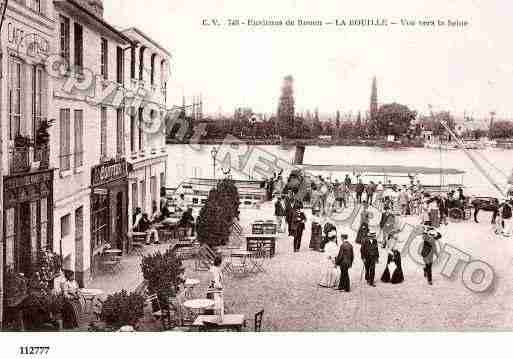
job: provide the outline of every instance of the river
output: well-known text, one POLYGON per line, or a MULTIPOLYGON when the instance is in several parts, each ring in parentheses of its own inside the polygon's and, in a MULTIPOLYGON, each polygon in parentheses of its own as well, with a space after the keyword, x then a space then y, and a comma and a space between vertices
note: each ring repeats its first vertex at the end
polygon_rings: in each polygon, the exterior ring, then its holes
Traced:
MULTIPOLYGON (((462 150, 450 150, 440 151, 435 149, 419 148, 391 149, 376 147, 368 147, 334 146, 326 147, 308 146, 305 151, 304 164, 315 164, 374 165, 388 165, 417 166, 437 168, 452 168, 465 171, 465 175, 443 180, 447 183, 463 183, 467 193, 485 196, 498 196, 497 192, 484 175, 462 150)), ((168 145, 167 187, 175 188, 184 178, 195 177, 213 178, 212 145, 191 146, 187 145, 168 145)), ((507 179, 511 174, 513 166, 513 150, 493 148, 481 150, 470 150, 474 157, 493 180, 502 188, 507 188, 507 179)), ((259 146, 259 149, 266 151, 290 163, 294 157, 295 148, 284 149, 279 146, 259 146)), ((250 168, 245 174, 232 172, 232 176, 237 179, 259 178, 250 168)), ((440 175, 421 178, 422 183, 436 185, 440 184, 440 175)), ((345 173, 332 173, 333 178, 343 179, 345 173)), ((221 167, 216 165, 216 178, 222 177, 221 167)))

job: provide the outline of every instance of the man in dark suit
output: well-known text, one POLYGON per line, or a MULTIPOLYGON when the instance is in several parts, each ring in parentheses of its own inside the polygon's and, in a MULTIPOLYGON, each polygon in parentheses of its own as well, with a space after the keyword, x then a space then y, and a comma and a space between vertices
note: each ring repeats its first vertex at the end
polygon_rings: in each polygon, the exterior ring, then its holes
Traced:
POLYGON ((294 236, 294 252, 299 252, 301 247, 301 242, 303 234, 303 232, 305 228, 306 217, 302 209, 297 209, 292 221, 293 230, 294 236))
POLYGON ((376 264, 379 259, 379 252, 377 240, 375 233, 371 233, 363 242, 361 248, 361 257, 364 264, 365 270, 365 279, 369 285, 375 287, 374 281, 375 277, 375 270, 376 264))
POLYGON ((339 253, 336 259, 335 263, 340 267, 341 271, 340 284, 339 282, 338 290, 350 292, 350 280, 348 271, 352 266, 354 258, 354 254, 352 245, 348 241, 348 236, 345 234, 341 234, 342 243, 340 247, 339 253))

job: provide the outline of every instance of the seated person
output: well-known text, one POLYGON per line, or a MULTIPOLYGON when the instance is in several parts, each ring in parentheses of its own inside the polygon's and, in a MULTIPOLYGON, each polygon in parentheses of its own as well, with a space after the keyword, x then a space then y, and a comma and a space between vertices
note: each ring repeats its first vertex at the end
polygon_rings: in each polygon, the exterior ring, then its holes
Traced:
POLYGON ((181 193, 179 198, 176 204, 176 208, 177 212, 182 212, 186 211, 186 206, 185 197, 183 193, 181 193))
POLYGON ((171 215, 171 211, 170 211, 168 206, 168 202, 166 199, 165 201, 161 207, 161 213, 162 219, 169 218, 171 215))
POLYGON ((187 228, 185 229, 191 228, 192 230, 191 236, 195 236, 195 220, 192 214, 192 209, 190 206, 182 215, 182 216, 178 224, 179 227, 187 228))
POLYGON ((152 227, 152 223, 149 219, 147 213, 144 213, 141 219, 138 224, 138 232, 145 232, 146 234, 146 244, 150 244, 151 242, 151 237, 153 234, 154 238, 154 243, 159 245, 159 241, 158 232, 155 228, 152 227))
POLYGON ((140 207, 137 207, 134 212, 132 217, 133 229, 134 232, 139 232, 139 223, 142 218, 142 211, 140 207))

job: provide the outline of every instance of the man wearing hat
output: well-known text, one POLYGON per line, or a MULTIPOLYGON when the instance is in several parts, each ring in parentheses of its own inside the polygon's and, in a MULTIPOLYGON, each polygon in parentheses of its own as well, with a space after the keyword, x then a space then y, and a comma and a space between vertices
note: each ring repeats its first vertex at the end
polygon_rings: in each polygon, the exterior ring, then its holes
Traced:
POLYGON ((340 267, 341 274, 338 290, 342 291, 350 292, 350 280, 348 271, 352 266, 354 258, 354 254, 352 245, 348 241, 348 237, 345 233, 341 235, 342 243, 335 261, 335 264, 340 267))
POLYGON ((441 234, 432 227, 427 227, 423 235, 424 240, 422 245, 421 254, 423 258, 425 264, 424 271, 424 275, 427 280, 429 285, 432 285, 432 267, 435 257, 438 257, 437 241, 442 237, 441 234))
POLYGON ((379 252, 377 240, 375 233, 370 233, 364 240, 361 247, 361 257, 364 264, 365 270, 365 279, 369 285, 375 287, 374 281, 375 279, 375 270, 376 264, 379 260, 379 252))
POLYGON ((301 208, 296 209, 295 212, 294 216, 292 220, 292 224, 294 240, 294 252, 299 252, 301 247, 301 242, 303 234, 303 232, 305 228, 306 217, 303 211, 301 205, 301 208))

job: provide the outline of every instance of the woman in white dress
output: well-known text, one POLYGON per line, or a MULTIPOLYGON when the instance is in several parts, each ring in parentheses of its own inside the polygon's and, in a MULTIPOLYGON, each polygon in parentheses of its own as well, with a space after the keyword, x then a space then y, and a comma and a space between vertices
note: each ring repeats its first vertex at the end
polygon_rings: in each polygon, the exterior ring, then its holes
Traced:
POLYGON ((210 269, 211 277, 210 291, 211 290, 213 294, 214 305, 216 313, 221 320, 224 316, 224 306, 223 285, 224 283, 222 271, 222 257, 217 255, 214 261, 213 265, 210 269))
POLYGON ((335 265, 335 259, 337 256, 339 251, 339 247, 336 241, 337 235, 336 231, 331 231, 328 236, 329 242, 324 246, 324 251, 323 266, 319 286, 323 287, 330 288, 337 286, 339 282, 340 278, 340 271, 339 267, 335 265))

